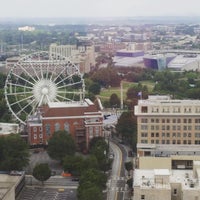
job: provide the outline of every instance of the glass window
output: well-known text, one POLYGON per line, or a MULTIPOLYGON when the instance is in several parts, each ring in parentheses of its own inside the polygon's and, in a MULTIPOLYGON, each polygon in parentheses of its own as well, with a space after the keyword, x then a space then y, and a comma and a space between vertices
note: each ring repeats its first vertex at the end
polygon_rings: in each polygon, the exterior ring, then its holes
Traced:
POLYGON ((55 123, 54 127, 55 125, 55 132, 60 130, 60 124, 59 123, 55 123))
POLYGON ((97 138, 99 135, 99 131, 100 133, 98 125, 96 128, 95 126, 95 134, 97 138))
POLYGON ((70 123, 66 122, 64 124, 64 130, 68 132, 68 134, 70 130, 69 129, 69 124, 70 123))
POLYGON ((49 136, 50 134, 50 124, 46 124, 45 127, 46 135, 49 136))

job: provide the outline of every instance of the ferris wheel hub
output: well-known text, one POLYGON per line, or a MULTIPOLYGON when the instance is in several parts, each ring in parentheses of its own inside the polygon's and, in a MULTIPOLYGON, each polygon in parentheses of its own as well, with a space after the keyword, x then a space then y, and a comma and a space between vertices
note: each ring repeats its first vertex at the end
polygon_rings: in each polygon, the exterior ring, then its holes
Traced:
POLYGON ((42 94, 45 95, 47 95, 49 93, 49 89, 46 87, 45 86, 42 90, 42 94))

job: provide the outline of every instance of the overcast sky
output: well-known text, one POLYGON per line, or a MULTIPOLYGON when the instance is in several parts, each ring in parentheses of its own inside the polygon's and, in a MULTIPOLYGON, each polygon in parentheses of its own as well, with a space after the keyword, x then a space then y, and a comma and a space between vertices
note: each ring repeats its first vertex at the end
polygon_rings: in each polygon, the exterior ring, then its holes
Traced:
POLYGON ((0 0, 1 11, 0 12, 0 18, 15 17, 66 17, 114 17, 118 16, 121 17, 126 16, 130 17, 139 16, 200 16, 200 0, 0 0))

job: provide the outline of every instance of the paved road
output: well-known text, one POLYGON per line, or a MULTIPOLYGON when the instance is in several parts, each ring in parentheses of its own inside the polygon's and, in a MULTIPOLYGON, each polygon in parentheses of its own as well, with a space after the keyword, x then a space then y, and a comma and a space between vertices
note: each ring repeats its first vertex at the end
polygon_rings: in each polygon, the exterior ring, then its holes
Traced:
POLYGON ((119 185, 119 181, 124 179, 124 177, 120 177, 121 170, 122 164, 122 153, 120 149, 117 145, 110 141, 110 148, 112 149, 114 156, 112 170, 110 177, 110 178, 107 183, 107 200, 117 200, 118 198, 118 191, 122 189, 118 187, 119 185))
POLYGON ((127 173, 124 167, 124 163, 131 160, 132 159, 127 156, 128 154, 128 150, 130 149, 123 145, 115 143, 111 141, 110 142, 110 149, 111 147, 113 154, 114 152, 114 158, 113 162, 112 171, 107 183, 107 191, 108 189, 107 196, 107 200, 128 200, 130 199, 130 195, 128 186, 126 183, 128 178, 130 178, 127 173))

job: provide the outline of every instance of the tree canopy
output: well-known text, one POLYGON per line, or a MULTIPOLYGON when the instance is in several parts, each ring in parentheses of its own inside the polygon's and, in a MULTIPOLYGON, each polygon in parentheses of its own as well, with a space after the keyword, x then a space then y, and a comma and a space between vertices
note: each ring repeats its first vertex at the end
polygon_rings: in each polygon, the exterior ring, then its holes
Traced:
POLYGON ((50 157, 56 160, 62 161, 63 158, 67 155, 74 155, 75 153, 76 148, 74 139, 72 137, 68 132, 64 131, 58 131, 56 132, 55 132, 48 142, 48 146, 47 151, 50 157))
POLYGON ((136 149, 137 137, 137 122, 136 118, 133 114, 133 113, 129 111, 127 112, 123 112, 119 118, 117 123, 116 128, 117 133, 121 136, 122 140, 134 146, 132 147, 135 149, 136 149))
POLYGON ((23 168, 27 166, 29 162, 29 153, 28 146, 25 142, 20 136, 19 134, 12 134, 5 137, 0 137, 0 170, 23 170, 23 168))
POLYGON ((49 179, 51 175, 51 171, 47 163, 41 163, 37 165, 36 165, 33 170, 33 174, 34 178, 35 178, 43 183, 45 181, 49 179))

